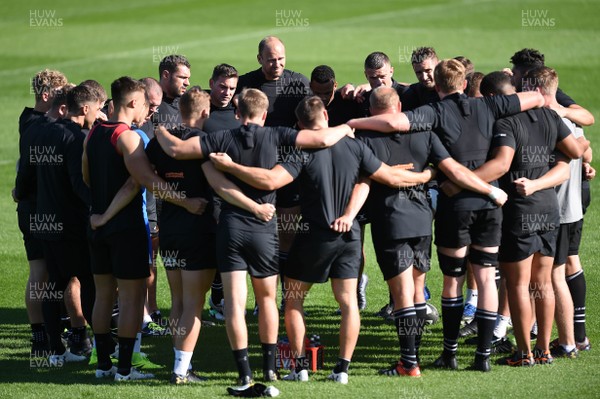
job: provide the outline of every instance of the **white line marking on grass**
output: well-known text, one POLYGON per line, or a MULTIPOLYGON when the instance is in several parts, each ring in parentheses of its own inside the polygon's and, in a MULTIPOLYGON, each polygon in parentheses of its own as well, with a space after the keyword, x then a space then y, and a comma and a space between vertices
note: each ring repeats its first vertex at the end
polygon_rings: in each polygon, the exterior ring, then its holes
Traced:
MULTIPOLYGON (((60 62, 47 65, 40 65, 0 71, 0 77, 5 77, 12 76, 24 73, 35 73, 44 68, 53 68, 57 69, 74 66, 79 66, 98 63, 99 61, 136 58, 148 54, 149 47, 145 47, 140 49, 128 50, 60 62)), ((427 7, 417 7, 409 9, 383 12, 334 20, 315 25, 319 28, 327 26, 345 25, 357 23, 371 22, 392 17, 403 17, 431 12, 438 12, 450 8, 455 8, 460 6, 460 4, 453 3, 451 4, 436 5, 427 7)), ((219 43, 226 43, 253 38, 290 32, 298 31, 298 28, 292 27, 284 27, 265 30, 253 31, 226 36, 212 37, 180 43, 172 46, 180 46, 186 48, 195 47, 203 45, 219 43)), ((466 0, 462 2, 464 5, 476 3, 490 2, 493 0, 466 0)))

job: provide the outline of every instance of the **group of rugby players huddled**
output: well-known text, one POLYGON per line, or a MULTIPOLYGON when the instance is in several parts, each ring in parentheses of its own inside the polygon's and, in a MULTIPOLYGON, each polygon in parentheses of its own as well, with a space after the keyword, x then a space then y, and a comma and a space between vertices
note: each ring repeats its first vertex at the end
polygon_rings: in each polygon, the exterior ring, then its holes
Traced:
POLYGON ((442 280, 443 351, 431 367, 457 369, 458 338, 477 332, 473 369, 490 372, 490 355, 508 346, 514 353, 500 362, 513 367, 552 363, 554 357, 573 358, 590 347, 585 328, 585 280, 578 255, 585 209, 589 204, 589 182, 594 176, 589 145, 580 127, 594 124, 593 116, 559 89, 557 71, 545 66, 543 54, 525 48, 510 58, 514 68, 483 75, 464 57, 440 60, 430 46, 414 49, 411 60, 418 83, 407 85, 395 81, 389 57, 378 51, 365 58, 366 85, 338 87, 333 69, 323 64, 312 70, 311 79, 285 68, 285 46, 272 35, 260 41, 257 58, 261 68, 240 76, 233 65, 216 65, 206 91, 190 84, 191 65, 183 55, 169 55, 160 62, 159 79, 120 77, 111 84, 109 101, 103 87, 93 80, 71 86, 60 72, 45 70, 34 76, 35 108, 25 108, 19 121, 20 157, 14 194, 30 267, 26 301, 33 335, 32 355, 48 356, 51 364, 89 360, 96 368, 96 377, 127 381, 154 377, 144 370, 155 366, 140 350, 142 322, 161 317, 147 287, 157 247, 166 270, 173 304, 169 316, 175 358, 171 383, 180 384, 204 381, 190 366, 199 333, 205 297, 213 285, 210 306, 224 321, 239 377, 233 396, 253 389, 245 316, 248 273, 255 294, 264 381, 280 379, 276 364, 279 317, 277 290, 281 278, 282 308, 294 365, 284 380, 309 381, 303 303, 312 284, 330 281, 341 314, 338 361, 328 378, 346 385, 364 306, 364 225, 369 222, 376 258, 390 292, 387 316, 395 322, 401 359, 380 374, 420 377, 419 349, 426 318, 425 277, 431 266, 432 222, 442 280), (72 322, 65 348, 60 297, 64 299, 72 322), (118 302, 118 343, 111 337, 111 319, 118 302), (461 328, 466 305, 476 308, 473 319, 461 328), (511 322, 517 343, 514 349, 505 335, 511 322), (469 299, 463 300, 463 284, 468 274, 469 299), (551 342, 553 319, 558 325, 558 338, 551 342), (93 347, 87 338, 86 325, 93 327, 93 347))

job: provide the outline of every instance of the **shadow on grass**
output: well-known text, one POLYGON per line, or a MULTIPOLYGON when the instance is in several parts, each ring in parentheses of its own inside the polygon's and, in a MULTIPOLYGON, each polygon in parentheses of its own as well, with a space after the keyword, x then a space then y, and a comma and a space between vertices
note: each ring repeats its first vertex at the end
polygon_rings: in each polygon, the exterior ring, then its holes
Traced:
MULTIPOLYGON (((0 357, 0 373, 3 381, 18 382, 35 382, 65 384, 79 383, 90 384, 104 384, 92 378, 93 368, 85 363, 69 363, 61 367, 51 367, 46 359, 30 357, 29 327, 24 309, 0 308, 0 320, 11 321, 0 330, 0 346, 2 350, 0 357)), ((399 345, 393 324, 384 322, 381 318, 364 311, 361 315, 361 330, 358 342, 353 358, 354 369, 362 369, 358 374, 368 374, 397 360, 399 356, 399 345)), ((203 327, 193 358, 194 369, 204 374, 221 378, 230 375, 235 378, 235 368, 225 329, 224 322, 216 322, 215 326, 203 327)), ((338 358, 340 316, 333 307, 317 306, 308 306, 306 319, 307 335, 318 334, 325 348, 324 365, 325 370, 333 367, 338 358)), ((151 371, 157 375, 156 383, 161 384, 170 377, 173 360, 172 337, 164 337, 145 337, 142 341, 142 349, 153 362, 163 366, 161 369, 151 371)), ((435 325, 426 327, 420 354, 423 365, 429 364, 439 355, 442 345, 441 322, 435 325)), ((246 318, 249 334, 249 352, 252 369, 260 371, 262 367, 260 340, 258 336, 258 317, 252 315, 250 308, 246 318)), ((459 358, 470 359, 473 348, 462 345, 463 350, 459 351, 459 358)), ((282 316, 280 322, 280 336, 286 335, 282 316)), ((211 320, 205 312, 203 319, 211 320)), ((155 384, 149 381, 143 384, 155 384)))

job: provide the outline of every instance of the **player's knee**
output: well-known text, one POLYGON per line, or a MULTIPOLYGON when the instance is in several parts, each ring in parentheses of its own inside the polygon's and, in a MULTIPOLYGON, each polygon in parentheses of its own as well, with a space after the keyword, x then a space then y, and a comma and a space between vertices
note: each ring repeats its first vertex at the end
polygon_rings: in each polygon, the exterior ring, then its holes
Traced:
POLYGON ((467 259, 466 257, 458 258, 448 256, 438 251, 438 258, 440 266, 442 272, 445 276, 454 277, 460 277, 465 275, 466 269, 467 259))
POLYGON ((477 249, 471 248, 469 254, 469 260, 471 264, 478 265, 485 267, 495 267, 499 264, 498 259, 498 253, 490 253, 481 251, 477 249))

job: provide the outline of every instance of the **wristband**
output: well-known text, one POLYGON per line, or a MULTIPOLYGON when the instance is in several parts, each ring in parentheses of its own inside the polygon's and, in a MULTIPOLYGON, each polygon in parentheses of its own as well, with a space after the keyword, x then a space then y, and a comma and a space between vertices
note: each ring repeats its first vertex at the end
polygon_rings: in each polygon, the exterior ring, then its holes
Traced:
POLYGON ((498 199, 503 193, 504 192, 500 189, 494 186, 492 186, 492 190, 491 191, 488 195, 488 197, 494 201, 498 199))

